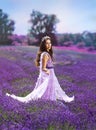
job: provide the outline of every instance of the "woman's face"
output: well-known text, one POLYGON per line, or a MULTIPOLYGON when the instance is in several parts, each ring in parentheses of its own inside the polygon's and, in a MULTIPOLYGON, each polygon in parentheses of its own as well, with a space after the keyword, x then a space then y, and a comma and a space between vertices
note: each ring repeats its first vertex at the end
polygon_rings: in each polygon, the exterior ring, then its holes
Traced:
POLYGON ((47 39, 45 45, 48 52, 51 48, 52 47, 51 40, 47 39))

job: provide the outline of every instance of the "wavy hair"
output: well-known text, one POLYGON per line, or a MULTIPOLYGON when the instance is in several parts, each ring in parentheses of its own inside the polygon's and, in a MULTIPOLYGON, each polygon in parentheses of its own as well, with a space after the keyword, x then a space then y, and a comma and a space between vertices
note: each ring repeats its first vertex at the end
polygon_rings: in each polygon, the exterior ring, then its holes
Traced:
POLYGON ((36 66, 40 66, 40 57, 42 52, 46 52, 49 53, 50 56, 53 61, 53 50, 51 45, 51 49, 48 51, 47 52, 46 46, 46 42, 47 40, 51 40, 52 39, 48 36, 44 36, 41 40, 39 51, 38 50, 37 56, 35 60, 35 64, 36 66))

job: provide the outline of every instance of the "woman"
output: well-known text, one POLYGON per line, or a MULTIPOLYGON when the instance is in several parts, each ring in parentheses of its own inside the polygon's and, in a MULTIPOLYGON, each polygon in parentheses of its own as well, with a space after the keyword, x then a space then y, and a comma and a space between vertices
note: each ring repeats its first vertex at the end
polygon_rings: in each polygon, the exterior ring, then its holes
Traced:
POLYGON ((56 76, 55 77, 53 62, 53 52, 52 48, 51 39, 49 36, 46 36, 42 38, 39 51, 37 55, 37 57, 35 61, 36 65, 39 66, 39 70, 40 70, 39 76, 37 80, 36 85, 34 89, 31 93, 24 97, 19 97, 12 94, 13 95, 11 95, 7 93, 6 95, 11 97, 21 102, 26 102, 26 103, 32 100, 42 99, 49 100, 57 101, 58 100, 62 100, 66 102, 70 102, 74 100, 74 96, 71 97, 67 96, 60 86, 56 76))

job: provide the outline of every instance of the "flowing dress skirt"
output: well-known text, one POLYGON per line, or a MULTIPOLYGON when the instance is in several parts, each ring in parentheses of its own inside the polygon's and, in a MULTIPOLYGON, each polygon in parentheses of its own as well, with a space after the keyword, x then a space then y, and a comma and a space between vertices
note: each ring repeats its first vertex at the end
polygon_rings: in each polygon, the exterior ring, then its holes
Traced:
POLYGON ((14 99, 18 100, 18 101, 27 103, 32 100, 34 100, 43 99, 56 101, 57 100, 62 100, 66 102, 70 102, 74 100, 74 96, 70 97, 66 95, 66 94, 60 86, 60 85, 54 72, 54 68, 52 68, 50 69, 50 73, 49 75, 47 74, 43 71, 41 71, 37 80, 36 85, 34 89, 31 93, 24 97, 20 97, 13 94, 12 95, 8 93, 5 95, 12 97, 14 99))

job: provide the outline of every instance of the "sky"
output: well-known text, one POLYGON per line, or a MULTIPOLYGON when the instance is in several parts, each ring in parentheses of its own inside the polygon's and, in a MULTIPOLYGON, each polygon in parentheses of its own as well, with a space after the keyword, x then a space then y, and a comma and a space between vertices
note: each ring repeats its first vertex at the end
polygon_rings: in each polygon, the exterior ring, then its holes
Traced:
POLYGON ((16 34, 20 34, 25 35, 27 34, 29 29, 30 29, 31 25, 28 21, 31 19, 30 15, 32 12, 32 10, 40 11, 41 13, 50 14, 55 14, 59 20, 59 23, 57 23, 56 28, 57 33, 81 33, 84 31, 96 32, 96 0, 0 0, 0 7, 3 11, 3 12, 8 14, 9 18, 15 21, 15 29, 14 33, 16 34))

